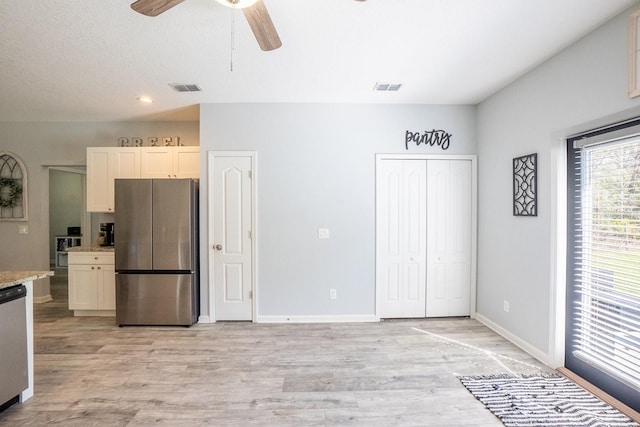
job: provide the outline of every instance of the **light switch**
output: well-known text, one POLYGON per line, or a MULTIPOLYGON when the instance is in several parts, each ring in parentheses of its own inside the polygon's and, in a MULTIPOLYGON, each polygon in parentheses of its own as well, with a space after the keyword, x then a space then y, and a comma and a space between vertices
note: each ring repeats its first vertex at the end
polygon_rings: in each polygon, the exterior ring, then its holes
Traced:
POLYGON ((321 239, 329 239, 329 229, 325 228, 319 228, 318 231, 318 238, 321 239))
POLYGON ((28 225, 20 225, 19 224, 18 229, 19 234, 28 234, 28 225))

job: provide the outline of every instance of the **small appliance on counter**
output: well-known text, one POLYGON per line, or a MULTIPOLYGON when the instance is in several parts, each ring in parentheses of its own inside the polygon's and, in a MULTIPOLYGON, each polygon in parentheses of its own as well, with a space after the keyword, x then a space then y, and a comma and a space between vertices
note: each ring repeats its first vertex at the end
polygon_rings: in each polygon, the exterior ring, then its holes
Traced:
POLYGON ((103 235, 104 239, 99 239, 99 246, 114 246, 114 223, 100 223, 100 229, 99 231, 101 238, 103 235))

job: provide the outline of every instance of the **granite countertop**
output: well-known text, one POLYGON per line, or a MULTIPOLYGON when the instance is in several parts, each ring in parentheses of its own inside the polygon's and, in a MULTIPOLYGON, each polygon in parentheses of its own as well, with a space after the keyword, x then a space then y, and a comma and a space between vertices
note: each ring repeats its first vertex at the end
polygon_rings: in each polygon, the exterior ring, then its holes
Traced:
POLYGON ((53 271, 0 271, 0 289, 3 289, 12 286, 39 279, 45 278, 49 276, 53 276, 53 271))
POLYGON ((114 247, 112 246, 75 246, 67 249, 66 252, 114 252, 114 247))

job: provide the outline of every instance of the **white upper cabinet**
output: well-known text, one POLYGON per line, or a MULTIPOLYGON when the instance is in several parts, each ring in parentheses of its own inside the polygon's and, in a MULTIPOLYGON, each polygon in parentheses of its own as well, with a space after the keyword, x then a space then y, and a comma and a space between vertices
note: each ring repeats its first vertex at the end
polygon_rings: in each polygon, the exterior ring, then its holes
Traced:
POLYGON ((114 179, 119 178, 199 178, 200 151, 198 146, 173 146, 169 147, 93 147, 87 148, 87 212, 114 212, 114 179))
POLYGON ((87 211, 92 212, 114 212, 114 180, 117 178, 134 178, 140 176, 140 152, 138 148, 118 147, 92 147, 87 149, 87 211))
POLYGON ((199 178, 200 174, 200 151, 198 146, 181 146, 175 148, 173 155, 173 171, 176 178, 199 178))
POLYGON ((146 178, 199 178, 199 147, 195 146, 181 146, 179 147, 141 147, 141 177, 146 178))
POLYGON ((140 149, 143 154, 141 160, 141 178, 166 178, 173 177, 173 147, 145 147, 140 149))

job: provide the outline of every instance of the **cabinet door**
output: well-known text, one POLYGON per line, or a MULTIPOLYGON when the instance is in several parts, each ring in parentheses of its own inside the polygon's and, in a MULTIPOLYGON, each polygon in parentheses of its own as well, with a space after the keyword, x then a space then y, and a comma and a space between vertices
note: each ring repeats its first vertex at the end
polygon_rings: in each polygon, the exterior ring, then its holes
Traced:
POLYGON ((136 147, 91 147, 87 149, 87 211, 92 212, 114 212, 114 179, 119 178, 136 178, 140 177, 140 148, 136 147))
POLYGON ((144 178, 166 178, 173 177, 173 147, 143 147, 141 150, 141 168, 140 175, 144 178))
POLYGON ((113 154, 113 178, 136 178, 140 177, 140 148, 130 147, 132 148, 123 148, 119 147, 114 149, 113 154))
POLYGON ((198 146, 182 146, 180 147, 175 147, 173 159, 173 174, 178 178, 199 178, 200 174, 200 151, 198 146))
POLYGON ((98 305, 100 310, 116 310, 115 283, 115 272, 114 265, 100 265, 100 272, 101 284, 98 305))
POLYGON ((112 151, 110 166, 111 168, 108 184, 109 200, 108 212, 113 212, 115 207, 114 200, 114 195, 115 179, 120 178, 140 178, 140 149, 136 147, 114 147, 112 151))
POLYGON ((111 156, 111 148, 87 148, 87 212, 110 212, 113 208, 113 191, 109 189, 113 181, 112 174, 110 170, 111 156))
POLYGON ((98 278, 97 271, 94 266, 88 265, 70 265, 68 272, 68 289, 69 309, 74 310, 89 310, 98 308, 98 278))

